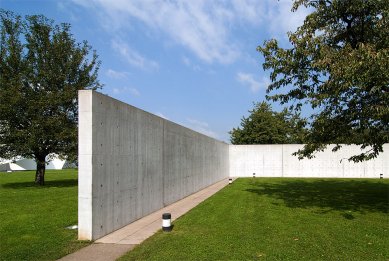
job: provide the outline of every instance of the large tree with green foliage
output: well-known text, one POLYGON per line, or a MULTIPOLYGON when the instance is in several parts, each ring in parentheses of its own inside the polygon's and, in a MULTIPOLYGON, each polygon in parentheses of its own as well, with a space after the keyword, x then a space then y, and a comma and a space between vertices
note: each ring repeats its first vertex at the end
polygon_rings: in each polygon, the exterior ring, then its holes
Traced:
POLYGON ((300 110, 305 104, 312 106, 314 110, 311 121, 311 127, 306 146, 297 153, 300 157, 312 157, 314 152, 322 150, 329 144, 338 144, 333 148, 334 152, 341 147, 340 143, 351 144, 359 144, 364 151, 349 159, 357 162, 375 157, 383 150, 383 144, 389 142, 389 2, 385 0, 295 0, 292 12, 303 6, 310 8, 313 12, 305 18, 304 23, 294 33, 288 33, 291 48, 281 48, 275 39, 268 40, 258 48, 265 58, 263 68, 271 72, 271 83, 268 88, 268 92, 279 90, 269 98, 274 101, 279 101, 283 104, 293 101, 292 109, 300 110))
POLYGON ((235 128, 230 132, 231 138, 230 140, 232 144, 300 144, 304 142, 306 131, 305 126, 307 122, 298 115, 290 112, 286 108, 280 112, 273 111, 270 105, 266 102, 254 104, 253 110, 249 111, 251 113, 247 118, 243 117, 241 121, 241 127, 235 128))
POLYGON ((77 134, 78 114, 77 91, 83 89, 95 89, 100 87, 97 77, 99 62, 96 53, 89 55, 91 48, 86 41, 77 44, 70 31, 70 24, 55 25, 53 21, 41 15, 27 16, 23 18, 7 10, 0 10, 1 27, 0 52, 1 56, 0 61, 0 158, 11 158, 19 156, 35 159, 37 164, 36 183, 43 185, 46 161, 53 153, 63 156, 72 156, 77 155, 77 134))

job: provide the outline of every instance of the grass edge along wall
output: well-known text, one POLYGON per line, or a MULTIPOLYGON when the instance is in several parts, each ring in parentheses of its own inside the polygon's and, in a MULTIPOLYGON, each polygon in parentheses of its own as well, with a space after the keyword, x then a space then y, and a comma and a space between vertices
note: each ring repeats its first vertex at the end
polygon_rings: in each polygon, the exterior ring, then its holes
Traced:
POLYGON ((257 177, 264 176, 283 177, 329 177, 328 173, 335 173, 341 168, 341 177, 352 176, 344 173, 358 173, 359 177, 378 177, 380 173, 388 178, 389 160, 389 147, 385 144, 385 152, 378 158, 361 167, 348 162, 344 157, 350 153, 359 153, 359 146, 346 147, 347 154, 339 152, 333 153, 329 150, 318 154, 316 159, 300 161, 291 154, 302 145, 229 145, 104 95, 94 91, 82 90, 79 94, 79 158, 78 225, 79 239, 95 240, 161 208, 185 197, 229 176, 238 177, 246 177, 256 173, 257 177))

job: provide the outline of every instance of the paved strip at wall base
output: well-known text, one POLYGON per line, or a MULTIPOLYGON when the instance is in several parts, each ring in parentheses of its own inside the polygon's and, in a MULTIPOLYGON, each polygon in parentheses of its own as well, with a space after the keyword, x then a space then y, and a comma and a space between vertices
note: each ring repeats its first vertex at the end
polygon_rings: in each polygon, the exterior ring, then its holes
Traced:
POLYGON ((134 248, 136 245, 102 244, 92 244, 86 247, 85 247, 78 251, 68 255, 58 260, 60 261, 112 261, 116 260, 123 255, 134 248))
POLYGON ((171 221, 175 220, 226 186, 228 183, 228 179, 225 179, 208 187, 200 191, 161 209, 112 233, 95 241, 98 243, 132 244, 139 244, 159 230, 162 224, 162 213, 172 213, 171 221))
POLYGON ((104 237, 97 240, 96 243, 84 248, 61 259, 61 261, 76 261, 80 260, 87 261, 111 261, 115 260, 129 251, 136 245, 140 244, 146 239, 161 229, 163 213, 172 213, 172 221, 178 218, 229 184, 228 179, 225 179, 200 191, 159 210, 132 223, 104 237))
POLYGON ((361 153, 360 146, 354 145, 344 145, 338 152, 332 152, 333 145, 329 145, 327 149, 322 152, 318 152, 315 158, 299 160, 298 157, 291 155, 304 145, 289 144, 279 145, 230 145, 229 157, 230 177, 252 177, 254 172, 257 177, 304 177, 327 178, 380 178, 380 174, 383 174, 383 178, 389 178, 389 144, 384 144, 384 151, 377 158, 367 161, 356 163, 348 161, 348 158, 353 155, 357 155, 361 153))

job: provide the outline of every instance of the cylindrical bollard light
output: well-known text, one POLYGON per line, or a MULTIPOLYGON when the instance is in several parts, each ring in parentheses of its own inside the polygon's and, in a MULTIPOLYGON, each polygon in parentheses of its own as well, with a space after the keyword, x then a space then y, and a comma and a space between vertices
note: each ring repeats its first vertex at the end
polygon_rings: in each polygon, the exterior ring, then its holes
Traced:
POLYGON ((255 178, 255 173, 253 173, 253 178, 255 178))
POLYGON ((162 216, 162 230, 168 232, 170 232, 172 230, 171 221, 171 214, 169 213, 164 213, 162 216))
POLYGON ((232 184, 232 178, 229 178, 229 184, 232 184))
POLYGON ((380 177, 380 179, 383 179, 383 174, 381 172, 380 177))

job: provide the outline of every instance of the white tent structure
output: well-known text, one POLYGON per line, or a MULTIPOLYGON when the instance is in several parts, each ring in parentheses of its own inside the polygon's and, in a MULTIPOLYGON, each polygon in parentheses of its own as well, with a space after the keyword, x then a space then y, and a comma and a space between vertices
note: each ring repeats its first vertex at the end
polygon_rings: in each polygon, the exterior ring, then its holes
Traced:
MULTIPOLYGON (((31 170, 35 170, 36 168, 36 164, 34 160, 25 158, 17 157, 18 158, 10 159, 1 159, 0 157, 0 171, 12 172, 13 171, 31 170)), ((48 165, 46 165, 46 169, 61 169, 64 167, 66 160, 62 160, 57 157, 50 161, 48 165)))

